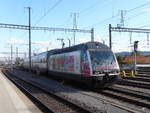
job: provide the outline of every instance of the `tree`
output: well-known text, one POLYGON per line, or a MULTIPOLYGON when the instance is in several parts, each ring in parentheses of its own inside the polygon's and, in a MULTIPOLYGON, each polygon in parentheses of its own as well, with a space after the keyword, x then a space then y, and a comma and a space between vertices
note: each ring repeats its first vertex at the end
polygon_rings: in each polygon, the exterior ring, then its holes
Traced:
MULTIPOLYGON (((140 51, 134 51, 136 52, 136 56, 141 56, 141 55, 140 51)), ((134 52, 132 52, 131 54, 133 57, 134 53, 134 52)))
POLYGON ((136 55, 139 56, 141 56, 141 53, 138 51, 136 51, 136 55))
POLYGON ((118 63, 121 64, 123 61, 123 57, 121 56, 116 56, 117 58, 118 63))

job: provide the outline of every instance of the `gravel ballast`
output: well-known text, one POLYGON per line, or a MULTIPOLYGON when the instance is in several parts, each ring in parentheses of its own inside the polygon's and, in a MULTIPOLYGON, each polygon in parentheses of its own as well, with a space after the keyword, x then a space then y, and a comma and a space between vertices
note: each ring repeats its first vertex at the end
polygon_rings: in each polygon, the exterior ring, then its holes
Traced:
MULTIPOLYGON (((87 109, 94 113, 126 113, 130 113, 131 111, 126 110, 122 107, 123 108, 113 105, 113 104, 108 102, 104 100, 102 96, 100 101, 100 99, 93 98, 92 96, 85 95, 82 90, 76 89, 69 86, 62 85, 58 82, 54 80, 49 79, 45 77, 32 74, 28 72, 18 70, 12 69, 14 70, 8 70, 12 73, 17 76, 22 78, 23 79, 33 82, 37 84, 39 84, 43 87, 46 88, 57 95, 62 97, 68 100, 73 103, 77 104, 82 107, 87 109)), ((107 97, 103 97, 105 98, 107 97)))

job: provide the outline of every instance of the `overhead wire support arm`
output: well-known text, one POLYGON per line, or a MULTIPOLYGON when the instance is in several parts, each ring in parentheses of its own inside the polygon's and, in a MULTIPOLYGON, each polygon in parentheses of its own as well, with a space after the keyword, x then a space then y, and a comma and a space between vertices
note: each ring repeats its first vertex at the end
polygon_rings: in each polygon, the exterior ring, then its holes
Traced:
POLYGON ((110 27, 111 31, 116 32, 129 32, 142 33, 150 33, 150 29, 146 29, 134 28, 130 28, 116 27, 111 27, 111 29, 110 27))
MULTIPOLYGON (((43 30, 54 31, 58 31, 71 32, 80 32, 87 33, 91 33, 91 30, 77 29, 63 28, 58 28, 44 27, 31 27, 31 30, 43 30)), ((19 29, 29 30, 29 26, 23 25, 9 24, 0 23, 0 28, 6 28, 19 29)))
POLYGON ((42 30, 47 31, 45 30, 50 31, 55 31, 53 32, 58 31, 71 32, 76 32, 87 33, 91 33, 91 40, 93 43, 94 39, 94 28, 93 28, 90 30, 78 29, 64 28, 58 28, 44 27, 31 27, 32 30, 42 30))
POLYGON ((91 35, 91 41, 94 41, 94 28, 90 29, 92 30, 79 29, 65 28, 60 28, 46 27, 35 27, 23 25, 9 24, 0 23, 0 28, 4 28, 17 29, 30 30, 28 29, 33 30, 38 30, 51 31, 55 31, 53 32, 57 31, 70 32, 77 32, 86 33, 90 33, 91 35))
POLYGON ((10 24, 8 24, 0 23, 0 28, 6 28, 19 29, 28 30, 29 28, 29 26, 23 25, 10 24))
POLYGON ((118 27, 112 27, 110 23, 109 25, 109 45, 111 50, 112 48, 112 32, 129 32, 130 34, 130 44, 132 40, 131 37, 132 39, 132 33, 146 33, 147 35, 147 41, 149 45, 149 36, 148 36, 150 32, 150 29, 144 29, 136 28, 132 28, 118 27))
MULTIPOLYGON (((11 52, 0 52, 0 54, 11 54, 11 52)), ((18 52, 18 54, 24 54, 24 52, 18 52)), ((17 52, 12 52, 12 54, 15 54, 17 52)))
POLYGON ((91 30, 77 29, 63 28, 58 28, 44 27, 31 27, 32 30, 41 30, 54 31, 58 31, 71 32, 80 32, 87 33, 91 33, 91 30))

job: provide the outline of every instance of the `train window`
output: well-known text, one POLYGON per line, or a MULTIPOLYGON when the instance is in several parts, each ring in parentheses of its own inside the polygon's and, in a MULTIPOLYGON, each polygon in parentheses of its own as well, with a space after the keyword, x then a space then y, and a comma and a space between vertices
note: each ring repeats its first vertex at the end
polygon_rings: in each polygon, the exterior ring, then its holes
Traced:
POLYGON ((95 64, 99 65, 103 63, 111 64, 116 61, 115 60, 115 59, 113 54, 112 51, 101 51, 93 50, 89 50, 90 55, 92 63, 97 63, 95 64))

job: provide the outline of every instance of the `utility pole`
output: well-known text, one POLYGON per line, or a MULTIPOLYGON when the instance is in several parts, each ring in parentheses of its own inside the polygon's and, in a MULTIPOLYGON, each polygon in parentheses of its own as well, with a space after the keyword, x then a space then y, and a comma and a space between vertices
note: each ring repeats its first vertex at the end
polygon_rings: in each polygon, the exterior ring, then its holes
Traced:
POLYGON ((122 28, 124 25, 124 10, 121 10, 121 18, 120 23, 122 28))
POLYGON ((18 58, 18 47, 16 47, 16 58, 18 58))
POLYGON ((120 20, 120 24, 117 24, 117 27, 124 27, 125 16, 126 10, 121 10, 120 13, 120 17, 121 15, 120 20))
POLYGON ((149 33, 147 33, 147 45, 149 45, 149 33))
MULTIPOLYGON (((77 29, 77 16, 80 14, 76 13, 73 13, 73 29, 77 29)), ((75 44, 76 31, 74 31, 73 34, 74 46, 75 44)))
POLYGON ((109 46, 111 50, 112 48, 112 42, 111 29, 111 24, 109 24, 109 46))
POLYGON ((132 44, 132 32, 129 32, 130 40, 130 44, 132 44))
POLYGON ((28 19, 29 25, 28 24, 29 27, 28 29, 29 33, 29 62, 30 72, 31 70, 31 7, 26 7, 28 8, 29 16, 29 21, 28 19))
POLYGON ((12 67, 13 59, 13 46, 11 44, 11 65, 12 67))

